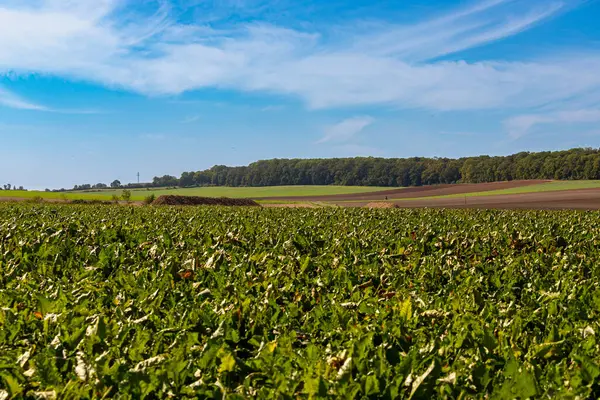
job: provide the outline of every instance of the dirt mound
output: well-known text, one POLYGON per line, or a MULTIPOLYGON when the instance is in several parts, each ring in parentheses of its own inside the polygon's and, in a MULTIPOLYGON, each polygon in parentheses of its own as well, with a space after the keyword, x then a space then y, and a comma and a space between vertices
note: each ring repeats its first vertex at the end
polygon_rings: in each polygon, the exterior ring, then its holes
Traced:
POLYGON ((366 205, 365 208, 399 208, 398 204, 394 203, 384 202, 371 202, 366 205))
POLYGON ((193 196, 169 195, 161 195, 152 202, 152 205, 170 205, 174 206, 181 205, 188 205, 192 206, 201 205, 224 206, 261 206, 252 199, 216 198, 193 196))

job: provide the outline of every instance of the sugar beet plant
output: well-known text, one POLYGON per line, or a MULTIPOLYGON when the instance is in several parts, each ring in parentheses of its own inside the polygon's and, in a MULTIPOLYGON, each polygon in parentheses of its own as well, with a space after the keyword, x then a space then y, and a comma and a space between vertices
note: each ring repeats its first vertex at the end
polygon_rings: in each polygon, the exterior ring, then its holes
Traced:
POLYGON ((599 397, 600 227, 599 213, 478 211, 326 209, 253 209, 30 205, 0 205, 0 398, 382 398, 386 399, 475 398, 497 399, 554 398, 595 398, 599 397))

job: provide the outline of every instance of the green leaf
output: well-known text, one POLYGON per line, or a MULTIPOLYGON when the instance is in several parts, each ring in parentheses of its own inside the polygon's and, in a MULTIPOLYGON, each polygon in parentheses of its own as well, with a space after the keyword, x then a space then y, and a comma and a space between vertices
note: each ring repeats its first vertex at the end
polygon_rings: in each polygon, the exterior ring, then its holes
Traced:
POLYGON ((38 309, 43 315, 54 312, 54 303, 50 300, 43 296, 39 295, 37 296, 38 304, 38 309))
POLYGON ((219 371, 220 373, 233 371, 236 365, 236 361, 234 356, 230 353, 228 352, 224 352, 224 354, 220 355, 220 360, 221 362, 219 367, 219 371))
POLYGON ((600 367, 592 360, 587 357, 583 356, 579 356, 575 355, 573 358, 578 362, 581 367, 581 373, 583 380, 587 383, 593 383, 600 375, 600 367))
POLYGON ((372 375, 368 375, 366 378, 364 386, 365 388, 365 395, 369 396, 372 395, 380 393, 379 382, 376 376, 372 375))
POLYGON ((304 382, 304 393, 309 394, 309 398, 322 397, 326 396, 327 392, 327 387, 325 381, 321 376, 316 378, 306 378, 304 382))
POLYGON ((401 303, 399 313, 399 317, 402 321, 406 323, 407 322, 412 318, 412 303, 410 298, 408 298, 403 302, 401 303))
POLYGON ((498 343, 496 339, 492 333, 487 329, 484 329, 483 343, 486 349, 487 349, 491 352, 497 348, 498 347, 498 343))
POLYGON ((1 373, 0 372, 0 377, 4 382, 4 387, 8 389, 8 392, 13 398, 20 394, 23 390, 23 389, 18 382, 14 377, 5 372, 1 373))
POLYGON ((519 365, 514 359, 510 359, 505 366, 503 374, 504 378, 504 383, 499 389, 494 392, 492 398, 497 399, 509 399, 518 398, 525 399, 533 397, 538 394, 537 385, 535 378, 535 376, 522 366, 519 365))

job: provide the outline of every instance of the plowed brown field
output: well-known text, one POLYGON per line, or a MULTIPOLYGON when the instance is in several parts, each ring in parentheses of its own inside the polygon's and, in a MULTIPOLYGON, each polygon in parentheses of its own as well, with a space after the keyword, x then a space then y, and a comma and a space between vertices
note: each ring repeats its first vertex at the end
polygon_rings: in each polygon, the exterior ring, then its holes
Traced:
MULTIPOLYGON (((401 208, 476 208, 499 209, 539 209, 544 210, 563 209, 595 210, 600 209, 600 189, 582 189, 578 190, 571 190, 548 192, 503 195, 487 196, 480 196, 461 198, 440 198, 430 199, 424 198, 412 200, 405 200, 394 202, 401 208)), ((354 207, 367 205, 367 203, 357 202, 338 202, 337 205, 354 207)))
POLYGON ((277 200, 282 202, 303 200, 308 201, 319 201, 326 202, 340 206, 355 207, 363 207, 374 201, 384 201, 393 202, 402 208, 422 208, 426 207, 439 208, 484 208, 507 209, 572 209, 591 210, 600 209, 600 188, 568 190, 514 194, 465 197, 437 198, 441 196, 466 194, 535 185, 550 182, 545 180, 530 180, 526 181, 517 181, 474 184, 462 184, 413 187, 380 192, 310 197, 271 198, 263 200, 277 200))

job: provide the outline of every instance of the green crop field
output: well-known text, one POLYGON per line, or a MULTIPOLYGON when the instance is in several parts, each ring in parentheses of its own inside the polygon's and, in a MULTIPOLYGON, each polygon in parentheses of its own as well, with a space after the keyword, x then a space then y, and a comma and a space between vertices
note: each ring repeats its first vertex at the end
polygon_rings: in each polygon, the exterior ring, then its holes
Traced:
MULTIPOLYGON (((274 197, 313 196, 343 194, 362 193, 389 190, 399 188, 381 187, 349 186, 272 186, 270 187, 209 187, 165 189, 158 188, 149 190, 143 189, 131 190, 132 200, 139 201, 152 194, 156 196, 165 195, 180 195, 214 197, 245 198, 274 197)), ((31 198, 39 196, 45 199, 83 199, 110 200, 113 195, 121 196, 123 190, 103 190, 95 192, 75 191, 62 193, 31 191, 0 191, 0 197, 31 198)))
POLYGON ((31 191, 9 190, 0 190, 0 198, 30 199, 38 197, 45 199, 51 199, 59 200, 64 199, 73 200, 77 199, 92 200, 111 200, 111 195, 99 193, 66 192, 59 193, 57 192, 31 191))
MULTIPOLYGON (((168 189, 146 190, 132 190, 132 196, 141 199, 149 194, 153 193, 157 196, 162 195, 182 195, 212 197, 247 198, 276 197, 313 196, 342 194, 363 193, 394 189, 396 188, 384 187, 346 186, 271 186, 267 187, 207 187, 168 189)), ((105 195, 120 194, 121 190, 101 192, 105 195)))
POLYGON ((600 214, 596 212, 533 212, 465 210, 255 209, 0 204, 0 398, 177 398, 261 398, 284 399, 309 398, 455 399, 598 398, 600 394, 600 349, 596 333, 600 333, 600 214))

